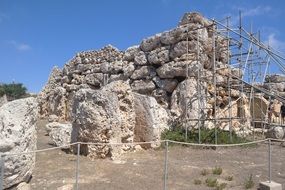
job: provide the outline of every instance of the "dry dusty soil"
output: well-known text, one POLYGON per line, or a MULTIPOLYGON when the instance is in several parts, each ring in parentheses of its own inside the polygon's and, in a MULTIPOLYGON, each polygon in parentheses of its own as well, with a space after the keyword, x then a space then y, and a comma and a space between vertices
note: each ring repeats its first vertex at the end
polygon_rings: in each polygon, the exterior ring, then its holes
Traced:
MULTIPOLYGON (((169 147, 167 167, 168 165, 168 176, 166 185, 168 190, 206 190, 215 188, 207 187, 206 181, 207 178, 217 179, 219 184, 226 183, 226 189, 245 189, 245 184, 251 174, 255 186, 251 189, 257 189, 259 181, 263 181, 267 180, 268 172, 268 143, 261 143, 256 146, 244 147, 209 149, 211 148, 199 148, 174 145, 169 147), (212 168, 219 167, 223 170, 221 175, 216 175, 212 174, 212 168), (203 170, 208 172, 204 172, 205 175, 200 174, 203 170), (201 184, 195 184, 198 180, 200 180, 201 184)), ((157 150, 145 150, 133 152, 123 155, 121 159, 116 161, 105 159, 90 160, 84 156, 80 156, 79 175, 79 189, 84 190, 152 190, 163 189, 164 183, 164 163, 165 149, 161 148, 157 150)), ((76 156, 61 150, 53 150, 36 154, 36 165, 31 182, 32 189, 68 190, 73 188, 75 182, 76 168, 76 156)), ((275 143, 272 147, 272 179, 277 182, 281 183, 285 188, 285 147, 280 146, 280 143, 275 143)), ((38 129, 38 149, 50 148, 53 147, 44 129, 44 122, 39 122, 38 129)))

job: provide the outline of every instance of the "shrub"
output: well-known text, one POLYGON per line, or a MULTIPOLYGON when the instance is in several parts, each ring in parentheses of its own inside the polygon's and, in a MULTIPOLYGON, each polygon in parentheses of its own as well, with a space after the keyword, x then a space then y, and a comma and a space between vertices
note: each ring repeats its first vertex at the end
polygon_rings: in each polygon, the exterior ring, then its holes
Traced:
POLYGON ((204 176, 208 175, 209 173, 210 172, 206 169, 204 169, 201 171, 201 175, 204 176))
POLYGON ((216 186, 216 190, 222 190, 226 188, 227 184, 228 183, 222 183, 220 184, 219 184, 216 186))
POLYGON ((221 167, 215 167, 212 171, 213 174, 216 175, 221 175, 223 170, 222 169, 221 167))
POLYGON ((233 176, 227 176, 225 179, 228 181, 232 181, 233 180, 233 176))
POLYGON ((194 179, 194 184, 197 185, 201 185, 202 183, 203 182, 199 179, 194 179))
POLYGON ((13 83, 9 84, 0 84, 0 96, 4 96, 2 95, 6 94, 8 99, 11 100, 18 99, 23 97, 27 94, 27 90, 26 87, 22 86, 24 85, 20 83, 13 83))
MULTIPOLYGON (((186 142, 195 143, 199 142, 199 133, 198 129, 193 129, 189 130, 187 136, 187 140, 185 134, 185 129, 183 129, 182 125, 172 126, 169 130, 164 131, 161 136, 163 140, 170 140, 182 142, 186 142)), ((232 132, 232 141, 230 141, 230 134, 228 131, 224 131, 218 128, 217 129, 217 143, 220 144, 224 144, 239 143, 248 142, 246 139, 239 137, 234 133, 236 132, 232 132)), ((201 143, 210 144, 215 144, 215 129, 209 129, 201 128, 200 131, 200 141, 201 143)))
POLYGON ((250 175, 245 181, 245 185, 244 183, 245 189, 250 189, 254 187, 254 183, 252 174, 250 174, 250 175))
POLYGON ((217 187, 218 185, 217 179, 211 178, 207 178, 205 181, 206 185, 209 187, 217 187))

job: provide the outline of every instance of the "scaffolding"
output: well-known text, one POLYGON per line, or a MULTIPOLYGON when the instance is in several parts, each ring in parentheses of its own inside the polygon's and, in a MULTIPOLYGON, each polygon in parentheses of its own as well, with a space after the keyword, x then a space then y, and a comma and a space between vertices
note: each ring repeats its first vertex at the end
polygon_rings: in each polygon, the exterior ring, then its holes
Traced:
MULTIPOLYGON (((195 121, 195 129, 198 129, 199 137, 199 143, 201 143, 201 130, 209 121, 213 123, 215 132, 215 143, 218 143, 217 130, 224 122, 228 127, 230 139, 232 143, 233 122, 238 121, 244 133, 245 126, 249 126, 252 130, 252 138, 256 139, 255 132, 257 128, 261 128, 263 137, 265 130, 275 126, 282 126, 283 124, 274 122, 268 116, 268 105, 264 106, 261 102, 259 110, 264 110, 261 117, 255 118, 256 107, 254 106, 257 102, 258 97, 265 97, 268 102, 275 100, 281 103, 285 103, 285 98, 270 89, 264 89, 265 76, 270 74, 269 69, 271 65, 276 65, 284 75, 285 71, 285 64, 282 63, 285 59, 280 53, 261 41, 260 32, 253 32, 253 28, 251 24, 249 33, 243 26, 242 15, 239 11, 239 22, 237 27, 232 27, 230 23, 230 16, 224 19, 219 21, 213 19, 210 25, 194 29, 190 32, 187 26, 187 52, 186 61, 187 59, 186 76, 187 79, 195 79, 197 83, 197 93, 196 93, 198 104, 198 116, 195 118, 189 118, 188 110, 190 109, 188 99, 186 103, 186 108, 184 116, 185 138, 187 138, 189 128, 193 128, 193 126, 189 127, 189 123, 195 121), (211 77, 201 65, 200 32, 204 27, 212 31, 212 49, 211 69, 211 77), (195 75, 189 75, 189 33, 194 31, 195 29, 197 34, 196 41, 196 56, 197 70, 195 75), (218 65, 219 61, 217 57, 218 54, 224 54, 227 58, 223 61, 227 67, 228 73, 222 77, 227 80, 222 82, 217 79, 219 71, 226 69, 218 65), (218 105, 218 95, 220 87, 227 93, 227 104, 222 111, 218 105), (251 117, 246 119, 245 100, 249 106, 251 117), (213 90, 211 96, 205 84, 210 84, 213 90), (210 98, 214 101, 211 108, 206 104, 210 98), (239 92, 238 98, 233 98, 232 91, 239 92), (238 113, 233 114, 233 106, 237 106, 238 113), (217 43, 219 38, 226 42, 222 45, 217 43), (228 110, 226 115, 220 113, 225 111, 228 110), (206 115, 211 109, 213 113, 206 115)), ((186 84, 186 91, 189 91, 186 84)))

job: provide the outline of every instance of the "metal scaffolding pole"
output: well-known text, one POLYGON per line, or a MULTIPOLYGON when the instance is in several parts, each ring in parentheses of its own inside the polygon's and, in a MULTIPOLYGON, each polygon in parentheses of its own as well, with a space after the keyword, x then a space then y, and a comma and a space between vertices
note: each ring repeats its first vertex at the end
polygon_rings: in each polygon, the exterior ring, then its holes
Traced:
POLYGON ((200 79, 201 65, 199 57, 200 56, 200 52, 199 35, 199 31, 198 29, 197 36, 197 64, 198 68, 197 71, 197 93, 198 109, 198 120, 199 118, 197 125, 198 123, 198 142, 200 145, 201 141, 201 120, 200 122, 201 117, 201 113, 203 110, 201 109, 203 109, 201 105, 202 101, 201 98, 202 100, 201 85, 202 85, 200 79))
POLYGON ((212 44, 213 56, 212 54, 213 58, 212 57, 213 61, 213 75, 214 91, 214 118, 215 134, 215 144, 219 143, 218 142, 217 131, 217 124, 216 120, 217 106, 216 107, 217 99, 217 90, 216 67, 216 34, 215 36, 216 32, 216 27, 215 20, 213 20, 213 29, 212 44))

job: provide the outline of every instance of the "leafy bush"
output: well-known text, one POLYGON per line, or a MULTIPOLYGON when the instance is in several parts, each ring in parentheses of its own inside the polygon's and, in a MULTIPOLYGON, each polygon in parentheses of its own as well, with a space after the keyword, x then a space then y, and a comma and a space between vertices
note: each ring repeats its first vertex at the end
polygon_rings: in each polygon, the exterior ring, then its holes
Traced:
POLYGON ((201 185, 202 183, 203 182, 199 179, 194 179, 194 184, 197 185, 201 185))
POLYGON ((221 175, 223 170, 222 169, 221 167, 215 167, 212 171, 213 174, 216 175, 221 175))
POLYGON ((217 179, 211 178, 207 178, 205 181, 206 185, 209 187, 217 187, 218 185, 217 179))
POLYGON ((0 96, 4 96, 2 95, 6 94, 7 98, 10 100, 18 99, 23 97, 27 94, 27 90, 26 87, 22 86, 24 85, 20 83, 13 83, 9 84, 0 84, 0 96))
MULTIPOLYGON (((169 130, 165 130, 162 134, 162 139, 166 140, 170 140, 182 142, 196 143, 199 142, 199 133, 198 129, 196 129, 188 130, 187 139, 186 139, 185 135, 185 131, 181 125, 178 125, 173 127, 169 130)), ((218 128, 217 129, 217 143, 220 144, 225 144, 249 142, 246 139, 239 137, 233 132, 232 133, 232 140, 230 143, 230 134, 228 131, 224 131, 218 128)), ((209 129, 201 128, 200 131, 200 137, 201 143, 208 144, 215 144, 215 129, 209 129)))

